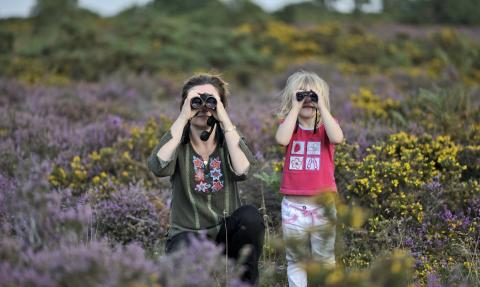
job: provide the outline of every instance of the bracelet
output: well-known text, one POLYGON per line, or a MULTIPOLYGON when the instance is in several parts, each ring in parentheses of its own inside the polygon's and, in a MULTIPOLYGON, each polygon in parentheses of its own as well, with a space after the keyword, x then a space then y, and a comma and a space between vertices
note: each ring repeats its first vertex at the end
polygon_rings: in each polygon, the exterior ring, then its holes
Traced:
POLYGON ((227 128, 223 130, 223 133, 226 134, 229 132, 236 130, 236 126, 234 125, 231 127, 227 128))

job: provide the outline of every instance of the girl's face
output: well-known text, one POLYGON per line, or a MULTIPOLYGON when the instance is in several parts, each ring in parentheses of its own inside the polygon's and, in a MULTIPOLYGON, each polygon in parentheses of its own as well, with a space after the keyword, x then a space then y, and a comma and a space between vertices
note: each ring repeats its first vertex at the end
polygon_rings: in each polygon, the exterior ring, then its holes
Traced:
MULTIPOLYGON (((299 117, 303 118, 304 119, 309 119, 314 118, 318 108, 318 103, 313 102, 309 97, 305 97, 302 103, 302 107, 299 113, 299 117)), ((296 90, 294 95, 293 96, 295 101, 296 99, 296 93, 302 91, 307 91, 311 90, 318 94, 319 96, 319 100, 322 100, 321 95, 318 91, 313 88, 309 87, 305 87, 307 88, 300 88, 296 90)))
MULTIPOLYGON (((207 124, 207 121, 210 116, 212 116, 212 111, 204 106, 199 109, 194 111, 195 116, 191 120, 191 124, 199 129, 205 129, 209 128, 207 124)), ((193 94, 197 96, 200 94, 205 93, 211 94, 219 100, 219 96, 218 92, 214 86, 210 84, 201 85, 192 87, 188 93, 188 95, 193 94)))

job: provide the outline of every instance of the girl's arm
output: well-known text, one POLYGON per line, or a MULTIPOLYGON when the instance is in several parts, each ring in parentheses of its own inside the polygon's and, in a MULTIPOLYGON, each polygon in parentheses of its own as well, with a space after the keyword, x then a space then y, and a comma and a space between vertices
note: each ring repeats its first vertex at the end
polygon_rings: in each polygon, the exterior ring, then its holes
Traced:
POLYGON ((280 125, 277 130, 275 137, 276 141, 281 145, 286 146, 289 144, 291 138, 296 125, 299 113, 302 107, 303 102, 298 102, 293 96, 292 103, 292 107, 284 121, 280 125))
POLYGON ((333 144, 338 144, 342 142, 343 142, 344 138, 343 132, 340 127, 336 120, 333 118, 331 114, 323 103, 320 103, 321 101, 319 103, 319 107, 320 113, 324 123, 326 132, 330 142, 333 144))

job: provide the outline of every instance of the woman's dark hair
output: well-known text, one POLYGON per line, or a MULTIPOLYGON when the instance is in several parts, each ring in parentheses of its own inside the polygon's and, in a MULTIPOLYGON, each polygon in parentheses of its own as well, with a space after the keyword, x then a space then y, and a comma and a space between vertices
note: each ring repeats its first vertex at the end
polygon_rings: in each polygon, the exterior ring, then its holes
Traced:
POLYGON ((227 107, 228 84, 219 76, 207 74, 201 74, 192 77, 186 81, 182 89, 182 95, 181 93, 182 99, 180 105, 180 109, 181 109, 190 89, 196 86, 208 84, 212 85, 217 91, 219 93, 220 99, 225 107, 227 107))

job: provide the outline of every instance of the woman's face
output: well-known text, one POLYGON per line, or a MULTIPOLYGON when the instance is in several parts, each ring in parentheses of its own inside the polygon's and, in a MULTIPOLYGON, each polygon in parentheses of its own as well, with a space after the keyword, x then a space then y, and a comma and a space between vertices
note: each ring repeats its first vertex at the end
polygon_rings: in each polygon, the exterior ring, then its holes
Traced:
MULTIPOLYGON (((210 116, 212 116, 212 111, 203 106, 203 107, 197 110, 193 110, 194 114, 193 118, 192 118, 190 123, 197 128, 205 130, 209 128, 207 124, 207 121, 210 116)), ((219 102, 220 100, 219 93, 213 85, 209 84, 201 85, 192 87, 189 91, 187 95, 199 96, 199 94, 207 93, 213 95, 219 102)))

